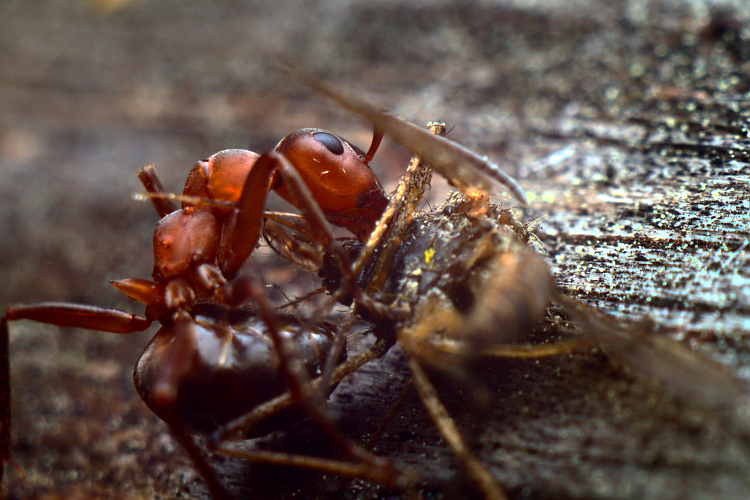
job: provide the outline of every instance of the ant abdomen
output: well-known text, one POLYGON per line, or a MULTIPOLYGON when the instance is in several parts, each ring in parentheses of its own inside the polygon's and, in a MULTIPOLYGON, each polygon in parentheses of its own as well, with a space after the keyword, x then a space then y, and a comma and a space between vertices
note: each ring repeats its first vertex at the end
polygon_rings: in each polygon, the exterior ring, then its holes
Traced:
MULTIPOLYGON (((247 413, 257 406, 285 393, 288 389, 267 325, 261 317, 250 311, 230 309, 208 304, 193 307, 195 351, 186 373, 179 383, 176 400, 167 405, 159 404, 154 389, 169 353, 175 333, 174 323, 168 323, 160 329, 141 355, 134 372, 135 386, 142 399, 156 415, 167 422, 173 421, 176 415, 182 424, 193 430, 205 434, 211 433, 230 421, 247 413)), ((279 317, 282 335, 294 340, 295 358, 311 378, 320 375, 334 339, 333 327, 325 324, 310 328, 291 317, 279 317)), ((304 416, 304 412, 292 408, 274 415, 255 426, 248 437, 264 435, 304 416)))

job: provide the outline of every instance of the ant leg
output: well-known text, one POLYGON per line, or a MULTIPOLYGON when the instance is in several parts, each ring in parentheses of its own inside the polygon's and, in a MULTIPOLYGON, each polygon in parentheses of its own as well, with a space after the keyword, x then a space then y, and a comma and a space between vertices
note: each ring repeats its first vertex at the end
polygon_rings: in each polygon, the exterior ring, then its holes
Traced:
POLYGON ((326 361, 319 378, 320 382, 319 386, 310 396, 313 401, 318 403, 323 404, 333 389, 332 376, 342 353, 346 347, 347 335, 350 331, 356 315, 350 314, 347 319, 342 322, 335 335, 335 339, 329 351, 326 361))
POLYGON ((212 500, 230 500, 231 498, 228 492, 219 479, 217 473, 209 463, 199 446, 196 444, 195 439, 185 428, 181 423, 179 417, 170 419, 168 425, 173 435, 178 441, 205 482, 209 491, 212 500))
MULTIPOLYGON (((298 208, 304 218, 309 224, 314 241, 341 260, 343 265, 348 265, 348 257, 337 241, 325 216, 310 192, 295 169, 282 154, 272 151, 261 156, 248 177, 248 181, 256 170, 265 169, 273 169, 273 173, 278 174, 294 197, 298 208)), ((241 212, 244 208, 245 193, 244 191, 240 202, 241 212)))
POLYGON ((222 235, 222 245, 220 258, 222 270, 227 277, 235 275, 254 249, 259 239, 263 215, 263 208, 267 196, 278 176, 283 179, 293 196, 304 218, 310 225, 313 239, 340 260, 345 271, 351 274, 348 258, 342 247, 338 244, 324 215, 295 169, 281 153, 270 151, 260 156, 248 175, 243 188, 236 219, 227 225, 229 234, 222 235))
POLYGON ((47 302, 37 304, 12 306, 6 309, 5 319, 10 321, 24 319, 55 325, 59 327, 68 327, 81 328, 98 331, 126 334, 144 331, 149 327, 152 321, 144 316, 131 314, 121 310, 104 308, 89 305, 60 302, 47 302))
POLYGON ((167 408, 171 407, 177 399, 179 387, 181 382, 190 369, 192 360, 197 350, 197 336, 193 320, 185 310, 178 310, 172 316, 172 321, 174 332, 174 339, 162 365, 154 389, 154 403, 167 408))
MULTIPOLYGON (((147 192, 161 194, 165 192, 165 191, 159 179, 154 166, 150 165, 141 169, 138 173, 138 178, 144 186, 147 192)), ((177 210, 176 205, 170 200, 163 198, 151 198, 152 204, 161 218, 177 210)))
POLYGON ((223 229, 218 261, 222 272, 229 279, 235 277, 241 267, 255 249, 259 240, 263 221, 263 210, 266 199, 274 181, 279 160, 280 154, 274 152, 270 152, 260 156, 247 176, 240 198, 238 211, 230 216, 223 229))
POLYGON ((11 403, 10 382, 9 351, 9 337, 8 320, 4 316, 0 322, 0 488, 2 485, 5 462, 9 460, 11 456, 11 437, 10 430, 11 422, 10 407, 11 403))
POLYGON ((395 476, 390 471, 374 468, 365 462, 353 463, 332 459, 325 459, 317 457, 296 455, 260 450, 243 450, 222 446, 214 449, 226 455, 247 460, 258 463, 299 468, 340 476, 352 478, 369 480, 385 486, 408 490, 413 486, 413 474, 401 473, 395 476))
POLYGON ((393 422, 396 416, 403 406, 409 396, 411 395, 414 384, 412 377, 403 387, 396 401, 392 405, 385 417, 381 421, 376 429, 365 444, 364 448, 368 450, 372 450, 380 439, 391 422, 393 422))
MULTIPOLYGON (((386 416, 382 418, 378 426, 365 443, 364 442, 363 448, 369 451, 373 450, 389 425, 395 418, 398 412, 402 409, 403 405, 408 397, 412 393, 413 383, 413 379, 410 379, 402 389, 396 401, 392 404, 386 416)), ((335 489, 336 495, 332 497, 338 500, 342 499, 344 490, 355 476, 351 476, 340 479, 335 489)), ((409 495, 410 500, 413 496, 409 495)))
POLYGON ((10 459, 11 421, 10 371, 9 364, 9 321, 26 319, 63 327, 72 327, 123 334, 133 333, 146 330, 152 322, 144 316, 135 315, 119 310, 78 304, 49 302, 30 305, 9 306, 0 322, 0 485, 2 482, 4 463, 10 459))
POLYGON ((304 405, 307 399, 306 388, 308 377, 300 363, 296 359, 293 344, 281 335, 280 322, 267 303, 262 285, 258 279, 250 276, 243 276, 231 282, 227 282, 222 286, 220 295, 229 306, 237 306, 252 301, 257 305, 260 314, 267 325, 274 348, 279 358, 281 370, 291 393, 296 399, 304 405))

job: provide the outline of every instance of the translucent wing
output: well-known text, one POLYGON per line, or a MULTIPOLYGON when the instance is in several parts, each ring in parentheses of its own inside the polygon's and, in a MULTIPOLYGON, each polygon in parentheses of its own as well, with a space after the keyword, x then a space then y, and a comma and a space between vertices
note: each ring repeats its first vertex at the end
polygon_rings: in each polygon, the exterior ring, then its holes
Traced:
POLYGON ((500 186, 505 187, 522 205, 528 205, 525 193, 515 180, 493 163, 462 146, 444 137, 436 136, 429 131, 332 86, 298 67, 289 65, 285 68, 293 77, 347 109, 373 123, 375 127, 392 137, 395 141, 419 156, 465 194, 472 195, 479 191, 498 193, 500 186))

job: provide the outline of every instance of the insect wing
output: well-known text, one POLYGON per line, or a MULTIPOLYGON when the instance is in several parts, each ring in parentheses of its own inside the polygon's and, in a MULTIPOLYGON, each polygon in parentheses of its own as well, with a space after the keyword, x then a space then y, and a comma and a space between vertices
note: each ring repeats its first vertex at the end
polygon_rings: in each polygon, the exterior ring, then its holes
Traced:
POLYGON ((637 372, 652 378, 663 383, 674 392, 688 400, 697 400, 708 408, 722 408, 741 410, 750 398, 749 391, 720 365, 707 359, 695 352, 668 338, 653 335, 648 323, 628 324, 609 314, 603 312, 580 301, 558 293, 554 299, 580 326, 584 335, 602 346, 608 354, 637 372))
POLYGON ((444 137, 436 136, 429 131, 406 120, 335 88, 312 75, 296 67, 288 67, 289 71, 294 77, 313 89, 329 98, 343 107, 363 117, 374 124, 375 128, 384 132, 390 136, 398 143, 421 157, 454 185, 467 195, 474 195, 477 191, 498 192, 500 186, 507 188, 520 203, 527 205, 525 193, 515 180, 497 166, 466 148, 444 137))

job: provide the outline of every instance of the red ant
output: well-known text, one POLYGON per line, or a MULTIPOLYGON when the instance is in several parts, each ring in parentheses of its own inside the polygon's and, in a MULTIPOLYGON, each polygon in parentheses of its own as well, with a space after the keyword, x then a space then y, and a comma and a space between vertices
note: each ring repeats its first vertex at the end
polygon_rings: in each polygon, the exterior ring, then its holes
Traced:
POLYGON ((161 218, 153 232, 154 263, 153 280, 129 279, 110 282, 131 298, 147 305, 144 315, 87 305, 52 302, 8 307, 1 323, 0 338, 4 366, 0 368, 0 426, 0 466, 10 458, 10 395, 7 347, 9 321, 24 319, 66 327, 127 334, 146 330, 157 319, 163 325, 138 362, 135 375, 137 390, 149 407, 171 426, 208 483, 214 497, 224 497, 224 491, 186 433, 191 429, 205 432, 290 389, 301 398, 301 382, 320 369, 329 350, 334 333, 323 329, 311 330, 288 319, 278 318, 268 307, 259 281, 249 276, 235 277, 258 243, 262 225, 264 201, 272 188, 301 211, 317 245, 337 258, 347 286, 360 303, 379 308, 356 289, 346 253, 334 237, 327 221, 350 230, 361 240, 366 239, 389 202, 379 182, 368 165, 383 138, 376 129, 367 154, 335 135, 318 129, 303 129, 286 136, 274 150, 261 155, 245 150, 225 150, 197 163, 189 174, 183 193, 183 208, 177 209, 163 194, 163 189, 152 166, 138 173, 161 218), (247 384, 273 387, 247 398, 226 397, 226 391, 247 384), (234 307, 251 301, 258 309, 262 322, 222 306, 234 307), (285 339, 294 338, 295 345, 309 345, 316 355, 295 356, 295 347, 285 339), (243 344, 254 344, 254 357, 241 353, 243 344), (231 368, 243 374, 239 380, 231 380, 231 368), (221 359, 217 359, 216 345, 224 346, 221 359), (217 306, 198 304, 210 298, 217 306), (281 360, 276 369, 273 360, 275 355, 281 360), (242 404, 226 405, 240 398, 242 404))

